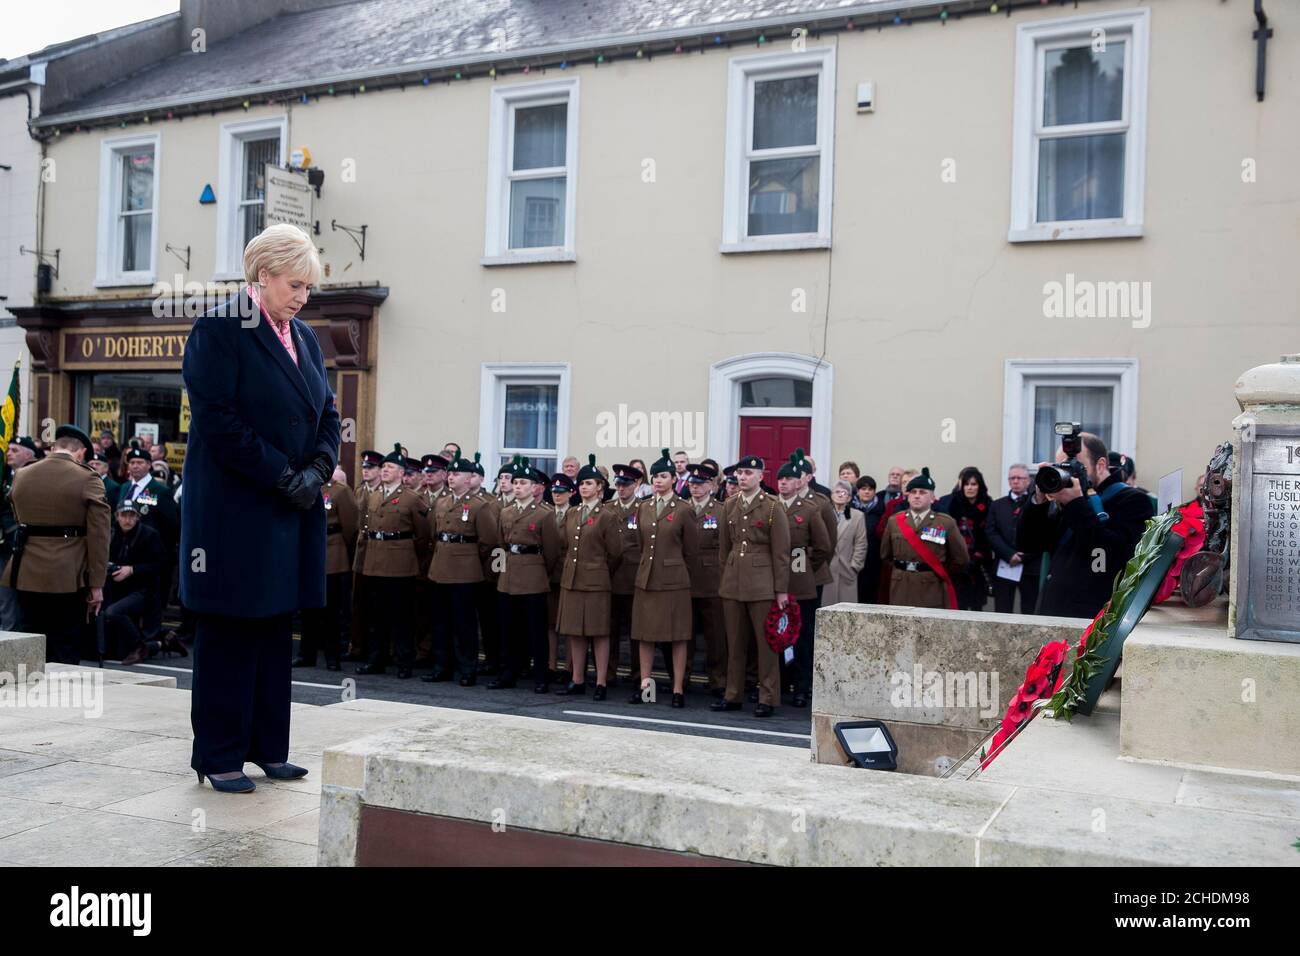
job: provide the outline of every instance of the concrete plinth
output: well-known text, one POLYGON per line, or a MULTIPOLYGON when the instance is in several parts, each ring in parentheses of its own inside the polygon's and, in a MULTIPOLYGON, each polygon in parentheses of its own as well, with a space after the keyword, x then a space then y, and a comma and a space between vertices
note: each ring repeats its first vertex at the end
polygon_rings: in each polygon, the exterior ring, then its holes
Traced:
POLYGON ((832 728, 843 720, 884 719, 899 748, 899 766, 904 772, 934 774, 958 762, 996 728, 1027 668, 1044 644, 1062 639, 1074 645, 1089 622, 1083 619, 842 604, 818 610, 813 695, 813 759, 820 763, 848 764, 832 728))
POLYGON ((21 672, 29 675, 43 671, 45 666, 45 635, 20 632, 0 631, 0 674, 17 675, 21 672))

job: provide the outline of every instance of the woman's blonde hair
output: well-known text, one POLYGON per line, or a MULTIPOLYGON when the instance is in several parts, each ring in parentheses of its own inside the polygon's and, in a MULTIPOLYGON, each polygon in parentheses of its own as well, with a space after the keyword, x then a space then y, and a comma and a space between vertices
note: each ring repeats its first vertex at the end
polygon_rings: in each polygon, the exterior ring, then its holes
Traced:
POLYGON ((246 281, 251 285, 257 283, 260 272, 264 269, 273 275, 287 274, 304 278, 312 286, 320 280, 322 269, 314 242, 299 228, 289 223, 279 223, 266 228, 246 245, 243 256, 243 264, 246 281))

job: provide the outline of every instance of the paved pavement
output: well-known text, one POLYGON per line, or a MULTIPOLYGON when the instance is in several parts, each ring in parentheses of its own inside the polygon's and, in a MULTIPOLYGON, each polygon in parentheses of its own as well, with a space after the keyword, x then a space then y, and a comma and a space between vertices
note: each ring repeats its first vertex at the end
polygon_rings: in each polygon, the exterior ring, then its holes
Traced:
MULTIPOLYGON (((714 713, 707 707, 712 701, 699 680, 688 687, 685 709, 670 708, 671 688, 663 671, 656 673, 659 689, 656 703, 630 704, 633 689, 625 670, 619 683, 610 687, 606 702, 594 702, 591 697, 562 697, 534 694, 530 680, 513 689, 489 691, 484 678, 474 687, 460 687, 457 681, 426 683, 418 679, 431 671, 416 669, 414 679, 400 680, 392 667, 386 675, 354 675, 357 664, 344 663, 341 672, 331 672, 322 667, 294 669, 293 701, 299 703, 326 705, 350 699, 373 699, 607 725, 614 725, 808 748, 810 741, 810 710, 791 707, 788 696, 772 717, 759 720, 753 716, 754 704, 745 702, 741 712, 714 713)), ((158 657, 129 668, 107 661, 106 668, 167 674, 176 678, 178 688, 191 688, 193 657, 158 657)))

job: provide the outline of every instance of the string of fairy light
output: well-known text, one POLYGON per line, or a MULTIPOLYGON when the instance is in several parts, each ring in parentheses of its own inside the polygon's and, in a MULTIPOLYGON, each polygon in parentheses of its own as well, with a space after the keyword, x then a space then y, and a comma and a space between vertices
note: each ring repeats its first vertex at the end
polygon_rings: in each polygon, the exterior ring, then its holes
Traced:
POLYGON ((797 31, 815 40, 826 34, 906 27, 928 22, 946 26, 950 20, 1002 14, 1009 18, 1014 11, 1052 5, 1077 7, 1082 0, 1015 0, 1003 3, 974 0, 968 4, 950 3, 928 12, 868 14, 835 22, 823 22, 809 28, 792 25, 785 32, 771 34, 765 29, 739 33, 705 35, 686 41, 671 41, 629 49, 613 41, 607 51, 596 50, 581 56, 566 55, 562 57, 522 63, 503 57, 503 64, 476 64, 398 77, 319 84, 300 90, 280 92, 268 97, 242 96, 193 106, 160 108, 125 117, 119 116, 54 127, 51 136, 58 138, 66 132, 78 133, 105 126, 149 125, 156 121, 182 121, 187 117, 241 109, 246 112, 256 105, 274 106, 303 105, 342 95, 356 96, 386 90, 404 90, 409 86, 429 87, 482 78, 494 80, 509 75, 527 76, 555 69, 566 71, 582 66, 597 67, 613 62, 633 60, 649 61, 658 56, 681 56, 744 45, 766 46, 770 43, 788 41, 797 31))

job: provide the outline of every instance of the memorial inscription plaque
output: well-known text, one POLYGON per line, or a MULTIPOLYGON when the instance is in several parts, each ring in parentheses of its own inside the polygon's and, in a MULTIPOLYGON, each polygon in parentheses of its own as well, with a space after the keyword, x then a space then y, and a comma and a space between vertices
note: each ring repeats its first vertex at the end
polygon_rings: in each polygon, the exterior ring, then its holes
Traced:
POLYGON ((1238 636, 1247 639, 1280 641, 1300 643, 1300 429, 1266 429, 1261 425, 1256 431, 1253 442, 1243 445, 1243 465, 1251 470, 1245 487, 1249 489, 1248 526, 1249 543, 1245 553, 1246 567, 1233 569, 1233 573, 1245 575, 1246 615, 1238 636))

